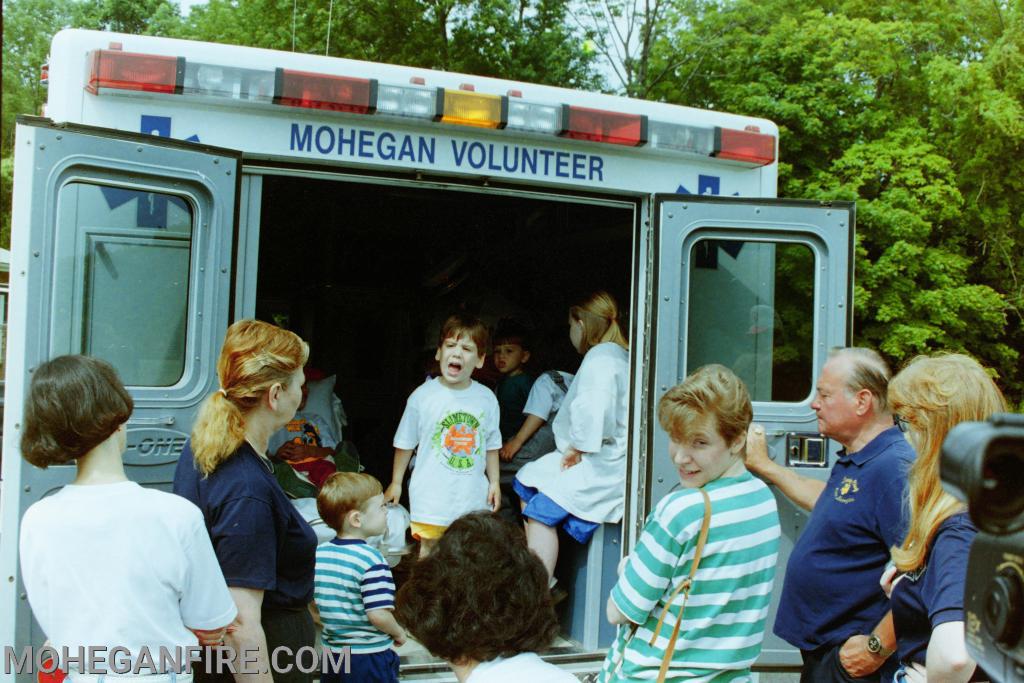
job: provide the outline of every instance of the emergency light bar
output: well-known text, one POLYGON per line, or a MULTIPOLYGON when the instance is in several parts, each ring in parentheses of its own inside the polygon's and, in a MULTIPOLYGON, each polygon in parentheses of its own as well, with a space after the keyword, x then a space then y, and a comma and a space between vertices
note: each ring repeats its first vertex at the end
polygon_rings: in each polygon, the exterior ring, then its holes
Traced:
POLYGON ((376 108, 377 88, 377 80, 326 75, 278 68, 275 73, 274 103, 280 105, 361 114, 373 114, 376 108))
POLYGON ((405 117, 465 126, 513 130, 536 135, 557 136, 568 139, 634 147, 646 145, 659 151, 736 161, 760 167, 775 162, 776 138, 749 127, 745 130, 697 126, 649 120, 647 116, 559 104, 548 104, 522 100, 520 90, 510 90, 507 95, 478 93, 465 83, 459 90, 424 86, 422 77, 414 77, 409 85, 381 84, 376 80, 285 69, 264 70, 186 62, 184 57, 127 53, 114 48, 89 52, 90 71, 85 90, 96 95, 132 91, 211 98, 354 114, 405 117))
POLYGON ((99 95, 100 90, 108 88, 171 94, 182 93, 186 58, 121 52, 117 50, 100 50, 91 51, 88 57, 91 69, 86 91, 99 95))
POLYGON ((505 128, 527 132, 557 135, 562 129, 562 107, 558 105, 549 105, 524 101, 519 101, 510 97, 508 101, 508 118, 505 128))
POLYGON ((561 136, 575 139, 631 146, 640 146, 647 142, 647 131, 648 121, 646 115, 624 114, 567 105, 563 105, 562 127, 561 136))
POLYGON ((443 107, 443 89, 412 86, 388 85, 378 85, 377 113, 398 116, 436 120, 439 112, 443 107))
POLYGON ((716 127, 713 156, 720 159, 728 159, 753 163, 759 165, 766 165, 772 163, 775 159, 775 137, 757 132, 735 130, 716 127))
POLYGON ((440 122, 479 127, 496 129, 505 128, 508 118, 508 105, 507 98, 503 96, 483 94, 464 90, 452 90, 444 89, 443 94, 443 106, 440 118, 440 122))

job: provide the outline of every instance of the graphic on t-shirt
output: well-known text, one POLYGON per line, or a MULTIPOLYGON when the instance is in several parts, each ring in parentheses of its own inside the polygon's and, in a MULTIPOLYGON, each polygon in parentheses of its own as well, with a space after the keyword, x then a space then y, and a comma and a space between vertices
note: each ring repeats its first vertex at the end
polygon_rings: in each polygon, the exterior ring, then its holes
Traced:
POLYGON ((322 446, 322 440, 317 427, 313 424, 303 419, 293 419, 286 424, 285 429, 290 435, 289 441, 296 444, 322 446))
POLYGON ((836 500, 842 503, 851 503, 856 499, 850 494, 860 492, 856 478, 844 477, 841 485, 834 490, 834 496, 836 500))
POLYGON ((474 466, 474 458, 478 453, 480 421, 473 415, 462 411, 449 414, 440 421, 433 437, 433 442, 436 452, 445 466, 454 471, 461 472, 472 470, 474 466))

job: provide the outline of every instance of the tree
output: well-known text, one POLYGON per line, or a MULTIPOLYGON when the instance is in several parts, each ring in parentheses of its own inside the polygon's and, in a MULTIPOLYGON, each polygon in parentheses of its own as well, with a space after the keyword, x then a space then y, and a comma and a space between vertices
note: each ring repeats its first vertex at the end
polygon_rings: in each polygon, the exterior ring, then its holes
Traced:
POLYGON ((780 126, 780 195, 793 197, 857 199, 858 207, 855 307, 855 340, 878 347, 897 365, 915 354, 940 349, 967 350, 997 371, 1002 386, 1019 403, 1024 397, 1024 371, 1019 360, 1024 340, 1021 319, 1022 209, 1020 167, 1024 127, 1022 116, 1021 8, 1009 3, 927 0, 914 3, 835 0, 829 2, 740 0, 728 2, 678 2, 668 24, 679 28, 651 49, 651 72, 670 67, 668 75, 650 89, 655 98, 706 108, 718 108, 772 119, 780 126))

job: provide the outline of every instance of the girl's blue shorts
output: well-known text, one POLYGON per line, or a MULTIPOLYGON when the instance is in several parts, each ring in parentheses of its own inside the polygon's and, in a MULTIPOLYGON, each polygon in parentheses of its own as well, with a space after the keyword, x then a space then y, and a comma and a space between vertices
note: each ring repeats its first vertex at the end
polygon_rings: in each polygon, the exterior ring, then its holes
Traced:
POLYGON ((526 505, 522 512, 523 515, 551 527, 562 527, 568 535, 581 544, 586 544, 601 524, 578 518, 567 511, 546 495, 535 488, 524 485, 516 478, 513 482, 513 490, 526 505))

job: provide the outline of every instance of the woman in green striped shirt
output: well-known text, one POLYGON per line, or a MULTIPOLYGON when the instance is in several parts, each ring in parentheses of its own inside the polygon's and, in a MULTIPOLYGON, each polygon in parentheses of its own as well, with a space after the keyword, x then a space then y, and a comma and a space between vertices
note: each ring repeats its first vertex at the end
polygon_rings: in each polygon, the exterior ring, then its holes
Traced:
POLYGON ((747 472, 742 459, 748 430, 753 416, 748 390, 732 371, 720 365, 703 366, 665 394, 659 404, 659 422, 670 437, 669 453, 683 486, 662 498, 650 516, 635 549, 627 558, 606 606, 610 622, 623 625, 604 663, 600 681, 657 680, 684 599, 680 596, 673 601, 660 627, 658 623, 670 595, 689 574, 704 516, 703 488, 710 498, 712 511, 709 532, 679 630, 678 640, 668 658, 666 680, 741 681, 750 680, 750 668, 760 653, 773 585, 780 533, 776 499, 764 483, 747 472))

